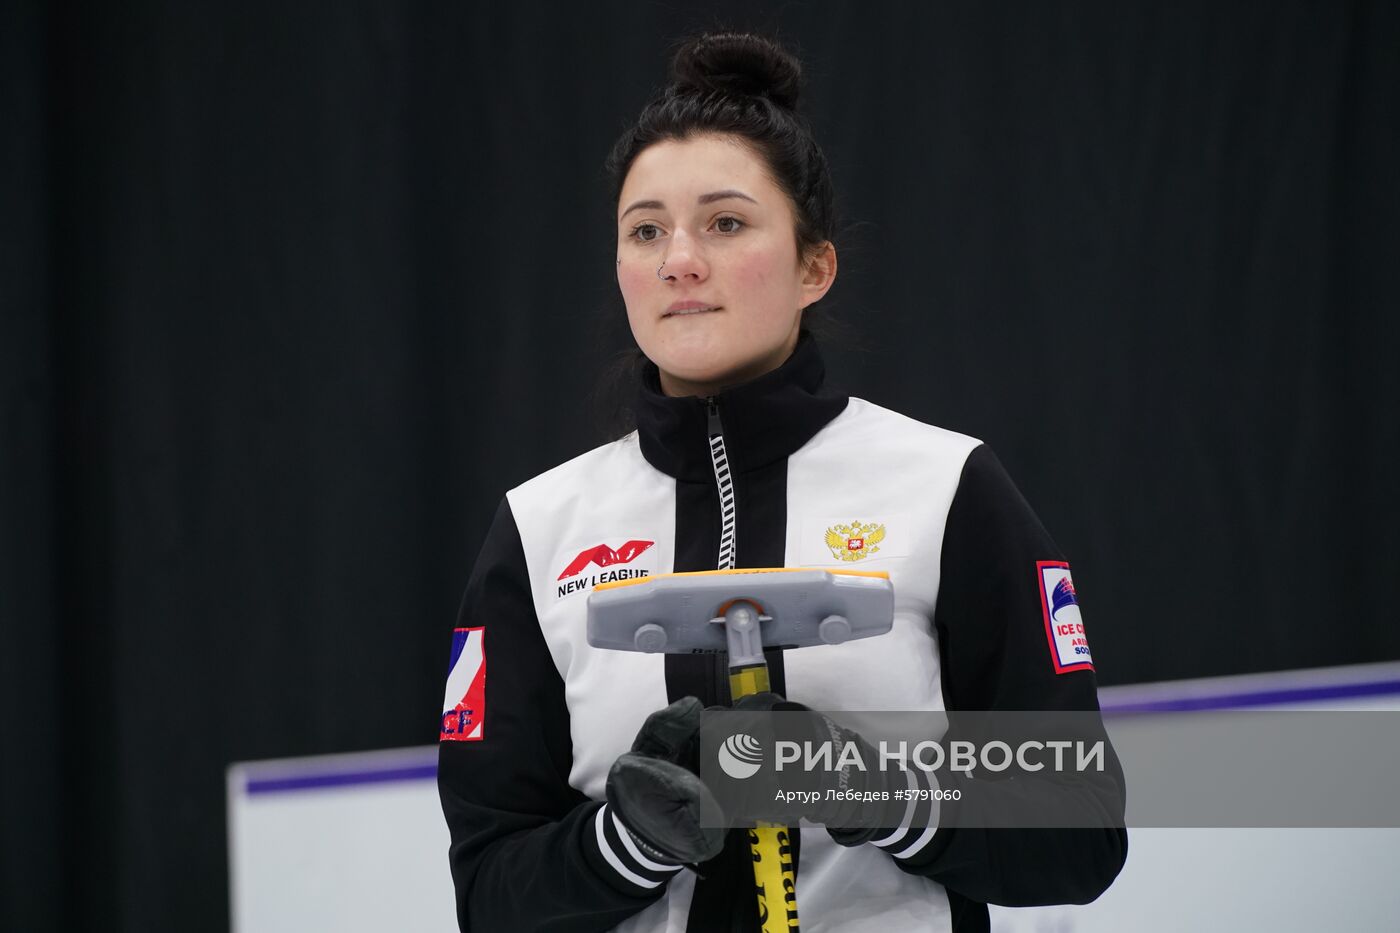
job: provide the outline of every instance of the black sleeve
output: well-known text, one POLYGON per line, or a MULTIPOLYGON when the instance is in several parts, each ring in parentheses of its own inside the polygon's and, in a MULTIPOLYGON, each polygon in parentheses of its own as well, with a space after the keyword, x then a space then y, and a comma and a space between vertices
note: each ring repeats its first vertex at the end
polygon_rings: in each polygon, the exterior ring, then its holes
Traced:
MULTIPOLYGON (((1048 642, 1037 562, 1063 560, 1060 552, 991 450, 984 445, 975 449, 966 461, 945 529, 935 623, 941 656, 945 704, 950 711, 1089 711, 1089 734, 1104 741, 1106 769, 1066 778, 1062 811, 1077 815, 1072 828, 983 828, 958 826, 956 813, 943 808, 951 817, 916 854, 895 860, 903 870, 939 881, 949 892, 976 902, 1020 906, 1091 902, 1107 888, 1124 865, 1127 850, 1122 769, 1099 719, 1095 674, 1090 666, 1057 672, 1048 642)), ((1013 813, 1028 805, 1023 782, 978 781, 975 795, 978 805, 1013 813)))
POLYGON ((659 898, 676 869, 650 864, 622 834, 605 804, 589 799, 567 783, 573 753, 563 683, 547 649, 534 609, 522 544, 508 501, 503 499, 468 583, 454 639, 453 667, 469 666, 450 679, 442 721, 438 778, 440 796, 451 839, 449 854, 460 929, 484 933, 507 930, 598 931, 615 926, 659 898), (470 637, 482 639, 472 650, 462 650, 470 637), (481 688, 463 687, 480 675, 481 688))

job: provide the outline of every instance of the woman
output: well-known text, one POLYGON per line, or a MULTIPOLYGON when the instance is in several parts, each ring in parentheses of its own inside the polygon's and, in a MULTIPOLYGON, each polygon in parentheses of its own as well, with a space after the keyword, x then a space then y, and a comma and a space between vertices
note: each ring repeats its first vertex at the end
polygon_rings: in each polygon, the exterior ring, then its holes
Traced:
MULTIPOLYGON (((836 646, 767 653, 775 693, 814 708, 892 710, 1097 710, 1094 675, 1084 647, 1055 640, 1040 602, 1047 579, 1073 596, 1066 563, 989 450, 974 439, 922 424, 858 399, 825 392, 818 346, 802 327, 805 310, 828 292, 836 275, 831 180, 821 152, 795 108, 801 70, 791 55, 761 37, 725 34, 692 39, 674 57, 672 84, 646 107, 609 157, 617 182, 617 276, 632 332, 649 362, 637 390, 637 430, 536 477, 506 494, 483 547, 462 605, 443 720, 439 784, 452 839, 450 858, 463 930, 729 930, 758 928, 744 834, 707 834, 665 822, 704 793, 671 740, 691 726, 698 707, 730 702, 723 657, 593 650, 583 637, 586 594, 597 583, 635 575, 735 567, 834 566, 889 571, 898 598, 895 625, 888 635, 836 646), (651 776, 676 794, 675 811, 649 812, 625 787, 651 776)), ((1122 830, 1001 830, 938 827, 936 813, 923 811, 913 825, 882 836, 804 825, 797 841, 797 898, 807 930, 987 929, 986 903, 1030 904, 1092 901, 1115 877, 1127 852, 1122 830)), ((1082 791, 1112 801, 1122 779, 1114 762, 1107 787, 1082 791)))

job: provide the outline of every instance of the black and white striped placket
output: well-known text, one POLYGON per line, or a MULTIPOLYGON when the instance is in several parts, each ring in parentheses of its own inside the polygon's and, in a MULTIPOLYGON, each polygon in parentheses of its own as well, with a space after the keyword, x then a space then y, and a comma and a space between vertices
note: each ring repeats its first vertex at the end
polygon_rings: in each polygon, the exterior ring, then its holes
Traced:
POLYGON ((708 428, 710 452, 720 501, 721 521, 721 533, 716 569, 728 570, 736 568, 735 543, 736 539, 736 513, 733 480, 725 445, 717 401, 712 397, 708 401, 708 428))

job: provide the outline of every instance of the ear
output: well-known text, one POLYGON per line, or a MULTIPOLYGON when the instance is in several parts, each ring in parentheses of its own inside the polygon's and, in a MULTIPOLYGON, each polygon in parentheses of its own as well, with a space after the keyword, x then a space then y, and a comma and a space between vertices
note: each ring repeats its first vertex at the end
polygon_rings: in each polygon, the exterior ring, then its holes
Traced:
POLYGON ((823 297, 834 282, 837 271, 837 255, 835 245, 828 241, 823 244, 815 255, 804 263, 803 276, 801 285, 802 293, 801 308, 805 308, 823 297))

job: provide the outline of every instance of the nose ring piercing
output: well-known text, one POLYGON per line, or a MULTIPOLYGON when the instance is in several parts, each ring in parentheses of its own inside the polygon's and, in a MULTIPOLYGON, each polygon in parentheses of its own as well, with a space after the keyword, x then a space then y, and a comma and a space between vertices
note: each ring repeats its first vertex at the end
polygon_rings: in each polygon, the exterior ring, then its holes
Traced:
POLYGON ((658 267, 657 276, 661 281, 665 281, 670 277, 662 275, 662 269, 664 268, 665 262, 663 262, 661 266, 658 267))

